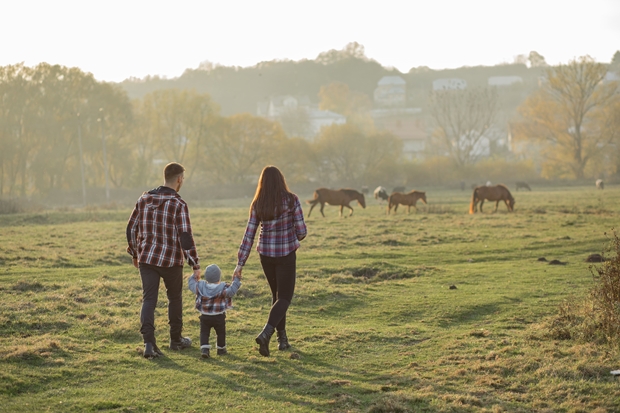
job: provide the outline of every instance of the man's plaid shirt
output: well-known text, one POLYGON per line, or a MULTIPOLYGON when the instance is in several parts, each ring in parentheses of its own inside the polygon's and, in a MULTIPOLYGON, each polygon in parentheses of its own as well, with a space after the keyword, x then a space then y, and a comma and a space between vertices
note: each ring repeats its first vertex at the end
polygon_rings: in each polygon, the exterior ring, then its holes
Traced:
POLYGON ((249 257, 257 229, 260 225, 261 228, 257 250, 259 254, 271 257, 283 257, 298 249, 300 245, 300 241, 306 237, 307 231, 300 202, 297 196, 293 194, 294 200, 294 204, 293 209, 290 209, 286 198, 282 200, 284 207, 283 212, 280 216, 273 220, 267 221, 259 221, 254 208, 252 208, 244 236, 238 252, 238 265, 243 266, 249 257))
POLYGON ((162 267, 184 266, 184 258, 193 269, 200 269, 198 256, 192 234, 190 219, 187 205, 176 191, 171 188, 162 186, 143 194, 139 199, 129 219, 126 232, 128 244, 127 252, 141 263, 162 267))

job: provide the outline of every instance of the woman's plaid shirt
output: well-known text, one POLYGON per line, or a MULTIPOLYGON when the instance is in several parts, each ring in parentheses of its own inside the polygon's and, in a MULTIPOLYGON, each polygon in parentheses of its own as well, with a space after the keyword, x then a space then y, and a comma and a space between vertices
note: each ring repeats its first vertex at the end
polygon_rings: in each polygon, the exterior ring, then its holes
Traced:
POLYGON ((140 262, 161 267, 184 266, 184 257, 193 269, 200 269, 198 256, 192 234, 190 219, 187 205, 177 192, 170 188, 162 186, 145 193, 139 198, 127 224, 127 239, 128 243, 127 252, 140 262))
POLYGON ((287 199, 283 199, 284 211, 278 218, 268 221, 259 221, 254 209, 251 211, 244 236, 238 252, 238 265, 243 266, 249 257, 257 229, 261 228, 257 250, 259 254, 271 257, 280 257, 285 256, 298 249, 300 245, 300 241, 306 237, 307 231, 300 202, 297 196, 293 194, 294 200, 294 206, 292 210, 288 207, 287 199))

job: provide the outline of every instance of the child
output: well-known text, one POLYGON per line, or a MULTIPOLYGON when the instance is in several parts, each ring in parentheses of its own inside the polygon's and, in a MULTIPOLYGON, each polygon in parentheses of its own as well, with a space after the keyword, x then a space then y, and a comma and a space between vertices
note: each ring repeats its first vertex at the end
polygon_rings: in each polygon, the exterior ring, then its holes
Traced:
POLYGON ((221 274, 220 268, 216 264, 211 264, 206 269, 204 273, 205 280, 199 280, 193 275, 189 276, 188 285, 189 289, 196 294, 196 309, 201 312, 200 321, 200 332, 201 358, 210 358, 210 350, 209 339, 212 326, 217 334, 217 355, 223 355, 227 354, 226 345, 226 310, 232 307, 232 298, 238 290, 241 284, 241 275, 233 276, 233 280, 232 284, 220 282, 221 274))

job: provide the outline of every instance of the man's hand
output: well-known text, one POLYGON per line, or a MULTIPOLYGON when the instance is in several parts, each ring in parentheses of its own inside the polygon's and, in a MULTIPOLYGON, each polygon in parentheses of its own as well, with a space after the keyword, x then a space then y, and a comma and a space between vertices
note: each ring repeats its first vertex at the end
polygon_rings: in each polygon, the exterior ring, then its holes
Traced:
POLYGON ((132 261, 135 268, 139 268, 138 258, 137 257, 133 257, 132 261))
POLYGON ((201 274, 200 269, 197 269, 193 271, 193 275, 196 281, 199 281, 201 276, 201 274))
POLYGON ((233 278, 235 277, 239 277, 237 278, 241 279, 241 274, 243 267, 238 265, 237 265, 233 273, 233 278))
POLYGON ((233 274, 233 282, 235 278, 239 278, 237 279, 242 280, 242 276, 240 272, 235 274, 233 274))

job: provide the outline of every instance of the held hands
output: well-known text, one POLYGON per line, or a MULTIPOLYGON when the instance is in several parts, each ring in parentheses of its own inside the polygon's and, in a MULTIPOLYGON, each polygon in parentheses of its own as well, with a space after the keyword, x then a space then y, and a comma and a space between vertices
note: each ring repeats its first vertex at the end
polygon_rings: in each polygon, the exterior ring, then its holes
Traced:
POLYGON ((238 265, 237 265, 233 273, 233 279, 236 278, 237 278, 240 280, 242 279, 242 275, 241 275, 243 267, 238 265))
POLYGON ((200 269, 197 269, 193 271, 193 275, 196 281, 199 281, 201 276, 201 274, 200 269))

